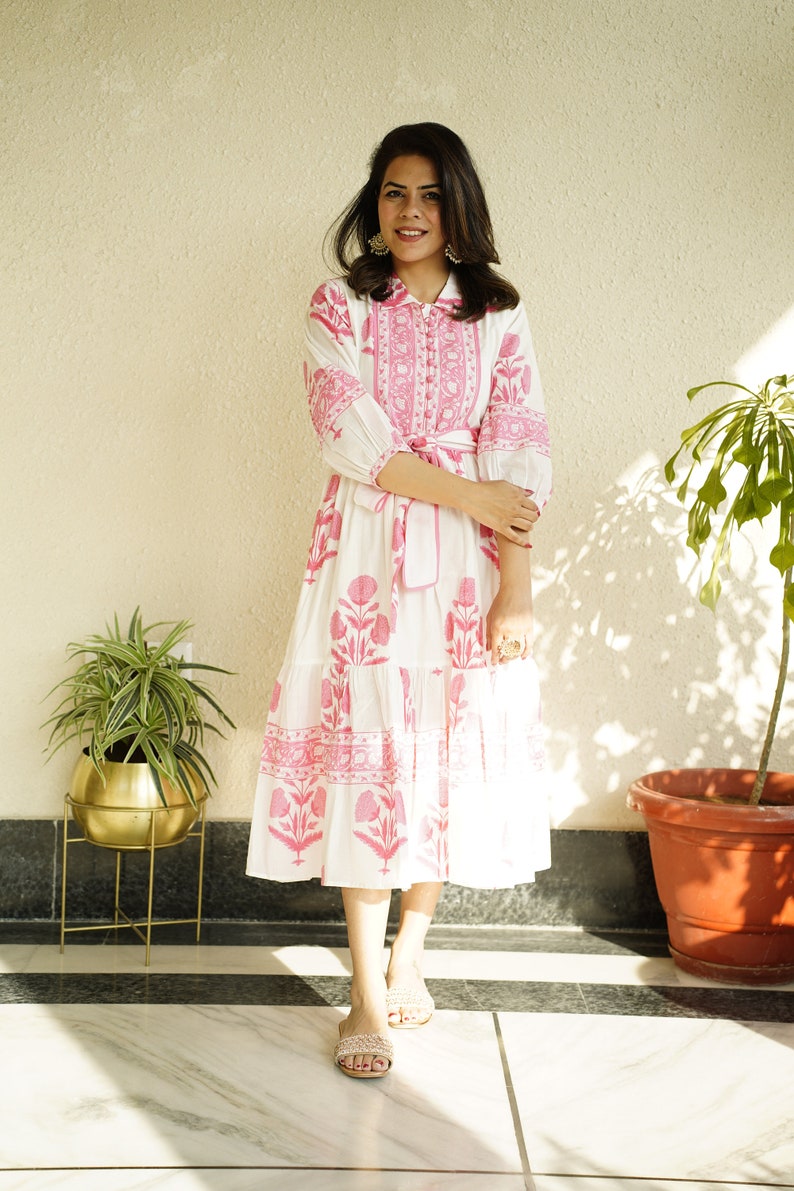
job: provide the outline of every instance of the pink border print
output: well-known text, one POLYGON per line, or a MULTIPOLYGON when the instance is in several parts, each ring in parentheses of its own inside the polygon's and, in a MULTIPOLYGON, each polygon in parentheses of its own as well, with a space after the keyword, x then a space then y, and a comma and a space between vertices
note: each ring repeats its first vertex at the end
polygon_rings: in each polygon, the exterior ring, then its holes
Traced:
POLYGON ((493 372, 489 406, 482 423, 478 447, 480 453, 489 450, 516 450, 531 446, 542 455, 549 456, 549 436, 548 425, 544 414, 530 405, 529 400, 532 384, 532 370, 521 350, 521 339, 513 333, 505 333, 493 372))

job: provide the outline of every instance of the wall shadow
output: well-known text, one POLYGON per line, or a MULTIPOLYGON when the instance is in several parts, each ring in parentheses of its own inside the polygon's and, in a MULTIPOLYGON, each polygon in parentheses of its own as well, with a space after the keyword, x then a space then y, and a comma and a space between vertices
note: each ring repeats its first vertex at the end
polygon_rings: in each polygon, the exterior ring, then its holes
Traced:
MULTIPOLYGON (((691 765, 755 765, 774 688, 774 651, 764 642, 770 616, 755 587, 755 546, 748 542, 749 566, 725 585, 716 618, 698 602, 694 589, 695 556, 685 548, 686 515, 669 491, 658 466, 650 466, 633 480, 613 484, 594 501, 589 517, 580 521, 549 564, 539 570, 535 604, 538 629, 535 653, 543 676, 549 764, 562 812, 559 825, 588 826, 586 802, 600 803, 598 826, 632 825, 624 806, 625 790, 632 779, 653 769, 691 765), (611 802, 606 817, 601 804, 611 802)), ((792 739, 792 726, 782 714, 776 744, 776 755, 785 756, 792 739)))

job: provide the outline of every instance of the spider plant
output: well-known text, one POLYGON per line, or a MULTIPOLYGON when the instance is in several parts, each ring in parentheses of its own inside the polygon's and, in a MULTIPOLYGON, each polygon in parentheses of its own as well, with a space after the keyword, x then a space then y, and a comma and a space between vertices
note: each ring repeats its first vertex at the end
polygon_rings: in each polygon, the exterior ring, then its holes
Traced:
POLYGON ((692 400, 705 389, 725 385, 741 394, 705 416, 697 424, 681 432, 682 444, 665 465, 665 477, 670 484, 676 483, 676 467, 682 452, 689 452, 693 460, 675 495, 686 507, 693 477, 701 481, 689 508, 687 544, 699 558, 710 542, 710 571, 699 592, 700 601, 714 612, 721 592, 721 572, 729 566, 732 534, 749 522, 777 519, 779 534, 768 560, 780 575, 780 607, 782 614, 782 634, 777 683, 749 805, 759 805, 763 791, 787 677, 791 622, 794 617, 794 585, 791 580, 794 557, 794 375, 778 375, 767 380, 757 392, 731 381, 713 381, 688 390, 688 398, 692 400), (733 496, 729 497, 725 479, 735 467, 738 484, 732 483, 733 496))
POLYGON ((146 762, 161 801, 165 804, 163 780, 180 790, 195 807, 194 780, 205 795, 216 778, 203 752, 205 730, 220 733, 220 729, 206 718, 208 707, 226 726, 235 727, 205 684, 188 675, 188 671, 232 673, 218 667, 182 660, 173 654, 193 626, 190 621, 144 623, 137 608, 124 634, 115 615, 113 627, 106 626, 106 635, 91 635, 82 643, 70 643, 66 650, 70 660, 84 659, 73 674, 56 685, 49 693, 62 692, 63 698, 43 727, 51 727, 48 748, 51 756, 72 739, 87 740, 85 751, 104 781, 103 761, 146 762), (154 646, 146 638, 156 630, 162 639, 154 646))

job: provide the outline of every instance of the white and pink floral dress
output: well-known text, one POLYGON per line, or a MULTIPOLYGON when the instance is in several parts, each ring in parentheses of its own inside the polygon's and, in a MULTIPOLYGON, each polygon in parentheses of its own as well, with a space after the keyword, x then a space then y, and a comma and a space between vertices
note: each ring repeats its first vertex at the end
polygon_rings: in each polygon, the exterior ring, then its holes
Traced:
POLYGON ((453 275, 434 305, 418 303, 395 276, 387 302, 358 299, 344 281, 327 281, 313 296, 307 318, 305 375, 312 421, 331 472, 318 510, 299 603, 284 662, 273 690, 251 828, 247 873, 284 882, 319 877, 325 885, 404 889, 419 881, 446 881, 492 889, 528 882, 550 862, 537 672, 532 658, 494 667, 484 649, 484 620, 499 584, 495 536, 462 512, 385 493, 374 481, 392 455, 403 450, 472 479, 506 479, 531 491, 542 509, 551 491, 548 430, 534 352, 523 306, 466 323, 451 319, 459 295, 453 275))

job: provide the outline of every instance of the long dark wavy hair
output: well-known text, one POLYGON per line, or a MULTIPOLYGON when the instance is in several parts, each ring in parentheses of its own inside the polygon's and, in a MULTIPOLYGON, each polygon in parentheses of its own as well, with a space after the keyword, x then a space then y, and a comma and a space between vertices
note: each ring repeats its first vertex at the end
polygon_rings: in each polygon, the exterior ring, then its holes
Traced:
POLYGON ((500 261, 494 243, 492 225, 483 189, 470 154, 462 140, 448 128, 438 123, 427 122, 400 126, 390 131, 370 157, 368 180, 330 229, 325 241, 333 256, 334 267, 338 268, 359 297, 366 295, 383 302, 390 296, 391 257, 373 255, 367 241, 379 231, 378 198, 387 168, 396 157, 418 155, 430 159, 438 170, 442 201, 442 222, 445 236, 452 250, 463 263, 449 266, 455 271, 463 301, 453 317, 459 320, 478 320, 490 309, 514 308, 519 303, 519 294, 511 284, 490 267, 500 261))

